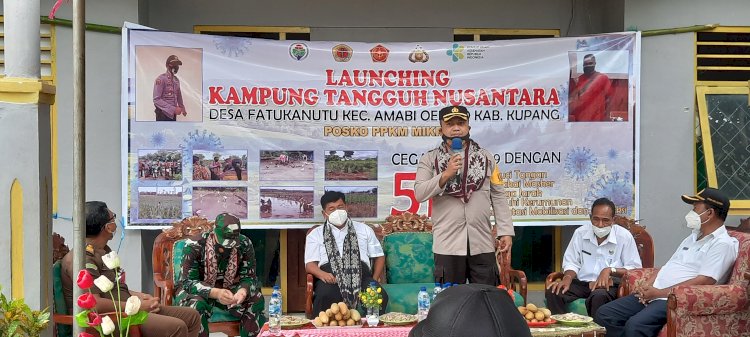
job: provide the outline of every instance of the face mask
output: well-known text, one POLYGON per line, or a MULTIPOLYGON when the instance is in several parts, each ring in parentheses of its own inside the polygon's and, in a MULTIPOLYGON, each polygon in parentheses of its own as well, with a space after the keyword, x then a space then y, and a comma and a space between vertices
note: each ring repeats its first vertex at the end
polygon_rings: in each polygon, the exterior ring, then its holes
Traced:
POLYGON ((221 214, 216 218, 214 230, 217 240, 223 247, 230 249, 237 246, 239 237, 240 227, 238 223, 239 221, 236 217, 226 214, 221 214))
POLYGON ((346 223, 347 218, 348 220, 348 215, 346 210, 337 210, 328 215, 328 222, 329 222, 335 226, 341 226, 346 223))
POLYGON ((685 218, 687 227, 694 230, 696 229, 700 229, 701 226, 704 222, 701 221, 700 216, 701 215, 707 211, 707 210, 699 214, 692 210, 685 215, 685 218))
POLYGON ((178 72, 179 68, 178 66, 173 66, 171 67, 170 68, 170 69, 172 73, 172 74, 176 74, 178 72))
POLYGON ((599 238, 603 238, 607 236, 611 231, 612 226, 602 227, 603 228, 597 227, 592 225, 593 231, 595 235, 599 238))
POLYGON ((447 142, 449 143, 451 142, 453 138, 459 138, 464 141, 466 141, 470 140, 470 133, 467 133, 465 136, 461 137, 448 137, 444 135, 442 135, 443 142, 447 142))
POLYGON ((584 74, 590 75, 590 74, 594 73, 595 69, 595 66, 584 66, 583 69, 584 74))

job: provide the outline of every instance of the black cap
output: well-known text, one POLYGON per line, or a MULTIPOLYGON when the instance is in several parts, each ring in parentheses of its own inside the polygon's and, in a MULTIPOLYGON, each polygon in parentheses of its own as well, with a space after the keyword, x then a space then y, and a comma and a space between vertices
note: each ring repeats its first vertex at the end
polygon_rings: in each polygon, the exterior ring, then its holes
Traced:
POLYGON ((466 284, 448 288, 440 293, 430 307, 427 318, 418 324, 411 330, 409 337, 530 337, 531 333, 525 320, 520 313, 506 291, 502 291, 492 286, 477 284, 466 284))
POLYGON ((167 59, 166 64, 168 65, 173 64, 182 65, 182 63, 176 55, 170 55, 167 59))
POLYGON ((462 106, 449 106, 444 108, 439 111, 439 119, 442 121, 447 121, 452 118, 457 117, 461 118, 465 120, 469 120, 469 112, 466 107, 462 106))
POLYGON ((680 196, 684 202, 689 204, 693 204, 697 202, 703 202, 711 206, 720 210, 725 214, 729 212, 730 206, 730 200, 724 193, 719 190, 714 188, 709 187, 702 190, 693 196, 685 195, 680 196))

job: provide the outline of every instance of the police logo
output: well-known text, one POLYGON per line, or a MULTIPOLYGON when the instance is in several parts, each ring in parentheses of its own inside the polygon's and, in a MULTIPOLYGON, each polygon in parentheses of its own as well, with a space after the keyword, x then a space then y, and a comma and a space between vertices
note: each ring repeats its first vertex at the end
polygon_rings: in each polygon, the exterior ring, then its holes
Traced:
POLYGON ((419 45, 416 45, 416 46, 409 55, 408 58, 410 62, 415 63, 419 62, 420 63, 424 63, 428 61, 429 60, 429 56, 427 52, 419 45))
POLYGON ((370 51, 371 57, 373 62, 386 62, 388 57, 389 51, 387 48, 380 44, 370 49, 370 51))
POLYGON ((300 61, 304 60, 309 54, 309 50, 305 43, 294 43, 290 45, 289 52, 290 56, 295 60, 300 61))
POLYGON ((334 60, 338 62, 347 62, 351 59, 353 55, 353 51, 352 48, 345 44, 341 44, 337 45, 332 48, 332 52, 334 60))

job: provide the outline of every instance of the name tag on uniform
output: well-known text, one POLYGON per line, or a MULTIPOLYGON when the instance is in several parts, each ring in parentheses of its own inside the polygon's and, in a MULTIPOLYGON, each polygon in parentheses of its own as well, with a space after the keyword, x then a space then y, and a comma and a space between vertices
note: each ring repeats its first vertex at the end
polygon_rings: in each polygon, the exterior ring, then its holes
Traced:
POLYGON ((590 255, 592 254, 584 250, 582 250, 582 253, 589 255, 590 255))

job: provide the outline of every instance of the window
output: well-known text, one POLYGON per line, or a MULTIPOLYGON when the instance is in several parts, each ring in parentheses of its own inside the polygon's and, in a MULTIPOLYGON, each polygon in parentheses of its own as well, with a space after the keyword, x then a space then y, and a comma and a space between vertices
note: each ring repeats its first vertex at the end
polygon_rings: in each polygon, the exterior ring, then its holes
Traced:
POLYGON ((696 189, 700 190, 708 186, 717 187, 729 194, 732 206, 731 215, 750 214, 750 93, 748 87, 750 76, 750 27, 720 27, 709 31, 696 33, 696 92, 698 104, 696 130, 696 189))

